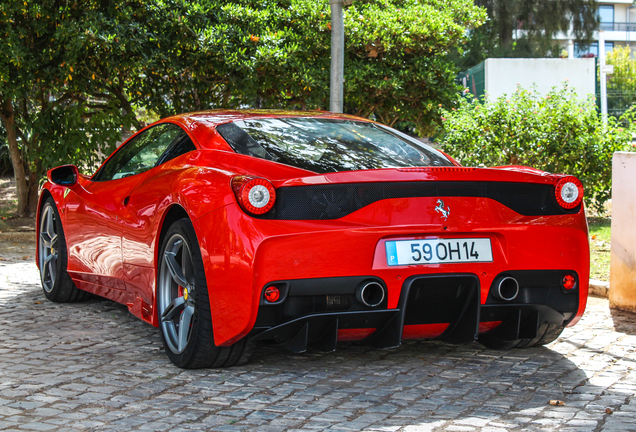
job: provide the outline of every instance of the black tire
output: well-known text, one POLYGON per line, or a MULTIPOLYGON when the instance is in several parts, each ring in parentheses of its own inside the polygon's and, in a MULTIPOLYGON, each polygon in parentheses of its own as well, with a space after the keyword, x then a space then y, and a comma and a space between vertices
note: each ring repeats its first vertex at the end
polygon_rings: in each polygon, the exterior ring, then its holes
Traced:
POLYGON ((167 231, 162 241, 159 257, 157 280, 157 311, 164 348, 167 355, 173 364, 180 368, 191 369, 213 367, 227 367, 248 362, 251 346, 245 338, 228 347, 217 347, 214 343, 213 330, 206 277, 200 250, 194 229, 189 219, 184 218, 173 223, 167 231))
POLYGON ((549 324, 543 324, 538 327, 537 337, 531 339, 527 338, 523 339, 518 339, 510 341, 505 341, 498 339, 495 337, 489 337, 487 333, 479 336, 478 341, 485 346, 492 349, 501 349, 503 350, 517 348, 527 348, 549 344, 558 338, 565 328, 561 325, 549 324))
POLYGON ((38 260, 42 285, 45 296, 50 300, 56 302, 72 302, 84 300, 90 296, 88 292, 78 289, 71 279, 67 271, 68 256, 64 233, 57 208, 52 197, 48 197, 41 206, 39 233, 37 245, 38 260))

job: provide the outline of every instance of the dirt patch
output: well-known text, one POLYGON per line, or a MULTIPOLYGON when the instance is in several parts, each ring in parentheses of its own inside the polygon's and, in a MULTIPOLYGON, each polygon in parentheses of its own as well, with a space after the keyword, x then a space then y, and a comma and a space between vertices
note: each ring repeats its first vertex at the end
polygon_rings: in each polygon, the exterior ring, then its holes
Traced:
POLYGON ((21 232, 30 233, 35 233, 35 217, 23 217, 21 218, 16 216, 17 206, 17 197, 14 177, 0 177, 0 234, 21 232))
POLYGON ((9 232, 7 233, 0 233, 0 262, 35 262, 35 233, 13 232, 9 232))

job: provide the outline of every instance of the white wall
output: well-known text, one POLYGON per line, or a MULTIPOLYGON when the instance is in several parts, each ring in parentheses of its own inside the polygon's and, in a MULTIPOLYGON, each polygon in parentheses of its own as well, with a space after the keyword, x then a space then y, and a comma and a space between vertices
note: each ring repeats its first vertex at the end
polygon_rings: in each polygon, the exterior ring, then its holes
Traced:
POLYGON ((504 94, 510 94, 516 91, 518 85, 530 90, 534 83, 538 92, 546 95, 553 87, 562 87, 564 81, 568 80, 568 85, 575 90, 579 97, 584 98, 589 94, 595 94, 595 60, 590 58, 580 59, 487 59, 485 65, 485 90, 489 98, 495 99, 504 94))
POLYGON ((617 152, 613 154, 612 169, 612 206, 611 239, 610 284, 609 298, 611 307, 636 312, 636 230, 633 225, 636 220, 636 162, 636 153, 624 152, 617 152))
POLYGON ((629 5, 621 4, 614 4, 614 22, 627 22, 627 6, 629 5))

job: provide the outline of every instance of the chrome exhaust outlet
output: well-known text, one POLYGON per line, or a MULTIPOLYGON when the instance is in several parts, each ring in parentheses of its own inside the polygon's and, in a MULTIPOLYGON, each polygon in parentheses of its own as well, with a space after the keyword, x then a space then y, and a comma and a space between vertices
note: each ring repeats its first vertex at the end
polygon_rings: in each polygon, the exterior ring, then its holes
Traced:
POLYGON ((515 278, 511 277, 505 277, 498 283, 496 291, 492 294, 497 298, 506 301, 511 301, 515 299, 519 293, 519 286, 518 282, 515 278))
POLYGON ((377 307, 384 301, 385 297, 385 290, 383 286, 379 283, 374 281, 368 282, 363 282, 356 290, 355 296, 357 301, 365 306, 370 307, 377 307))

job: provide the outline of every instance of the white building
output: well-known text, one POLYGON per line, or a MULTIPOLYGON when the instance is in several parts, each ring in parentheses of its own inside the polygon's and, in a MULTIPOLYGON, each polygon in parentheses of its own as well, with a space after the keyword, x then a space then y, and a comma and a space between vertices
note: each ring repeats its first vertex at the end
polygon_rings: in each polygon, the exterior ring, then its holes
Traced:
MULTIPOLYGON (((633 51, 636 51, 636 5, 633 4, 633 0, 598 0, 598 12, 600 20, 599 29, 603 30, 605 39, 605 50, 608 52, 619 46, 629 45, 633 51)), ((568 51, 568 57, 597 57, 599 52, 598 41, 598 31, 594 31, 593 39, 597 42, 593 42, 589 47, 579 47, 573 40, 573 36, 563 34, 557 35, 557 39, 562 40, 567 47, 568 51)))

